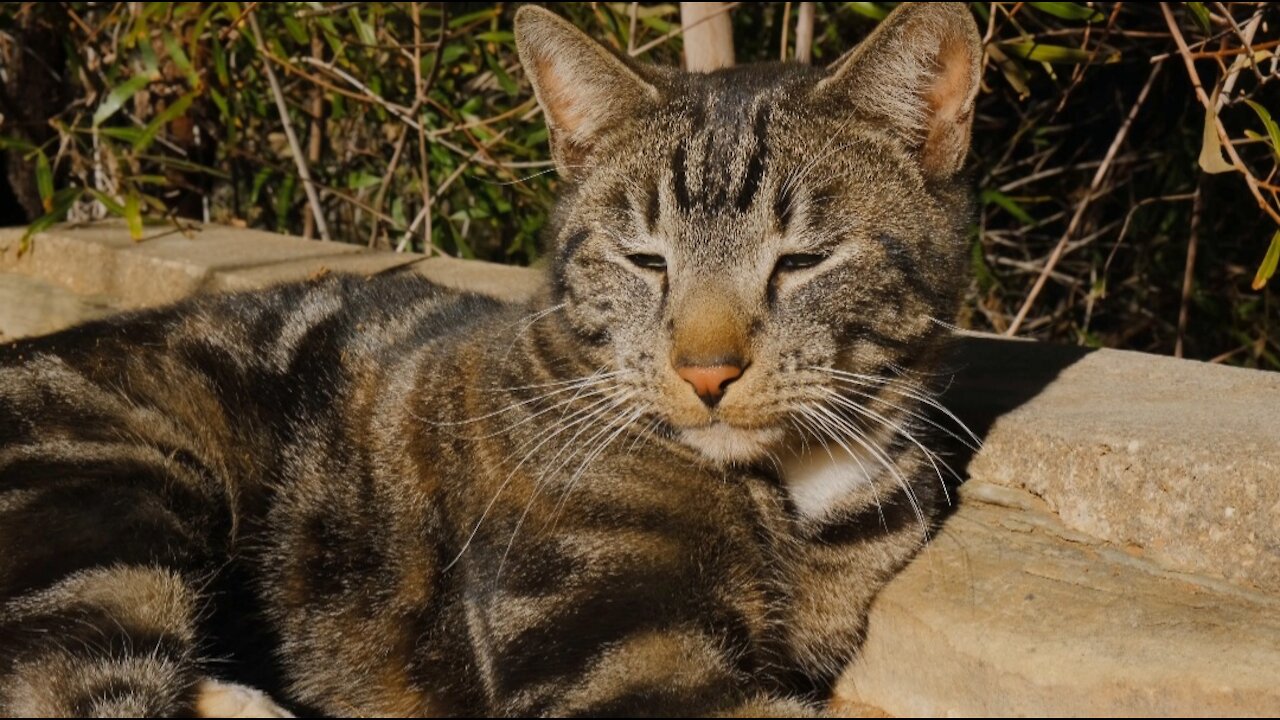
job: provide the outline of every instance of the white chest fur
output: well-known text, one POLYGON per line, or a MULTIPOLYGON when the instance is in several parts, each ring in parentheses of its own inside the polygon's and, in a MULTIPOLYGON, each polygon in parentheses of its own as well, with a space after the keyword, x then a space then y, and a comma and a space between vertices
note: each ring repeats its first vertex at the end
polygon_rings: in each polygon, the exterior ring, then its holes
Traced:
POLYGON ((806 519, 821 519, 834 509, 847 504, 856 496, 860 497, 873 493, 872 482, 883 467, 870 451, 854 446, 847 449, 838 445, 824 446, 811 446, 806 451, 783 461, 783 479, 799 514, 806 519))

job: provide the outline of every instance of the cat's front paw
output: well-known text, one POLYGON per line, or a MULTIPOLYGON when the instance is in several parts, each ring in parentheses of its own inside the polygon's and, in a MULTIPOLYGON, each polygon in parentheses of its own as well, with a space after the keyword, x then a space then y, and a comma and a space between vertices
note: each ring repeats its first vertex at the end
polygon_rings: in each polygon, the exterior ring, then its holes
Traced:
POLYGON ((275 703, 267 694, 247 686, 209 679, 201 681, 197 691, 196 712, 199 717, 210 718, 290 718, 295 716, 275 703))

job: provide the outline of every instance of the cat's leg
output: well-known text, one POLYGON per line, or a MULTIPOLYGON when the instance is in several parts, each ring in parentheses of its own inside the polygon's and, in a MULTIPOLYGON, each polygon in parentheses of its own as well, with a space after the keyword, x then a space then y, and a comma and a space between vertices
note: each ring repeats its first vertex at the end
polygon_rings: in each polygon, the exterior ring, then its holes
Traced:
MULTIPOLYGON (((812 717, 816 709, 791 698, 774 695, 759 688, 755 678, 738 666, 738 659, 720 634, 689 628, 668 628, 638 631, 617 641, 601 644, 580 675, 556 677, 555 667, 574 664, 572 658, 548 656, 536 644, 523 648, 523 658, 492 659, 491 678, 498 694, 496 706, 502 713, 518 715, 597 717, 812 717), (541 677, 542 681, 526 682, 541 677)), ((560 630, 570 637, 576 633, 571 625, 560 630)))
POLYGON ((194 628, 197 601, 186 580, 170 570, 140 565, 121 565, 82 570, 41 589, 21 595, 0 606, 0 715, 15 717, 78 716, 167 716, 192 713, 196 702, 199 676, 194 628))
POLYGON ((110 428, 92 440, 85 440, 84 417, 61 417, 62 425, 29 432, 13 421, 36 416, 33 412, 14 411, 22 396, 0 394, 0 429, 8 427, 0 453, 0 716, 129 715, 165 716, 194 714, 199 706, 202 680, 209 669, 201 660, 198 620, 207 609, 200 591, 219 564, 229 526, 224 487, 190 455, 131 440, 109 440, 110 428))

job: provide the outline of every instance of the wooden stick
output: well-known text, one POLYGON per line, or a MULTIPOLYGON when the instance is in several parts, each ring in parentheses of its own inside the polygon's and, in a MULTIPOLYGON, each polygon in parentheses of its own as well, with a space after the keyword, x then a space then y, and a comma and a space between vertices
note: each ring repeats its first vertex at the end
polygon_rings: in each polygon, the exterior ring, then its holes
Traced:
POLYGON ((812 51, 815 17, 815 2, 801 2, 798 14, 796 33, 795 61, 808 66, 812 61, 812 51))
MULTIPOLYGON (((303 181, 304 186, 320 237, 324 240, 330 240, 329 232, 307 162, 289 117, 288 108, 271 62, 267 61, 263 63, 274 98, 299 175, 303 181)), ((246 12, 257 50, 265 53, 265 47, 255 15, 246 12)))
POLYGON ((681 2, 681 23, 685 40, 684 49, 686 70, 693 72, 709 72, 717 69, 734 66, 735 60, 731 19, 727 12, 726 2, 681 2))

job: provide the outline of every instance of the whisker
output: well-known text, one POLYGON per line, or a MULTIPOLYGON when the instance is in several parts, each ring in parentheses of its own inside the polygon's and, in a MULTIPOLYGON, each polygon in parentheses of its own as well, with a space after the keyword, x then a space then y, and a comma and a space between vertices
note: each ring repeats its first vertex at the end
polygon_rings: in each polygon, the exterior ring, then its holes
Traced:
MULTIPOLYGON (((531 449, 524 456, 506 476, 481 514, 471 532, 455 557, 444 567, 443 572, 449 570, 460 560, 476 537, 482 525, 495 505, 503 491, 510 485, 520 468, 545 444, 564 432, 580 423, 587 422, 593 417, 588 415, 572 421, 562 420, 558 425, 553 425, 541 433, 541 440, 531 449)), ((612 398, 606 397, 588 406, 589 409, 607 404, 612 398)), ((581 414, 581 410, 574 415, 581 414)), ((535 435, 535 440, 540 436, 535 435)))
MULTIPOLYGON (((934 469, 944 493, 948 506, 952 502, 947 485, 937 461, 942 459, 937 458, 936 454, 921 443, 901 424, 895 423, 882 415, 859 404, 830 389, 825 393, 841 406, 881 423, 884 427, 905 438, 921 450, 934 469)), ((941 462, 957 481, 961 483, 962 479, 945 461, 941 462)))

